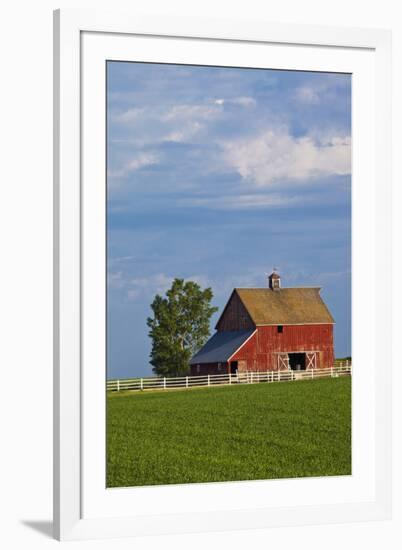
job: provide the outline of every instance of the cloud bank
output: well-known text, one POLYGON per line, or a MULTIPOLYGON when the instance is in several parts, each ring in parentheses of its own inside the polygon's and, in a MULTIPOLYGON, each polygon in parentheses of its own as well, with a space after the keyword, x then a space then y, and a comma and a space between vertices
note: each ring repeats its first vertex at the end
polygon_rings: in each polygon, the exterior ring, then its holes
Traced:
POLYGON ((246 180, 260 187, 270 186, 281 181, 295 181, 302 182, 324 176, 341 175, 349 175, 351 170, 351 141, 350 136, 340 137, 336 136, 324 142, 318 142, 308 136, 295 137, 285 130, 277 131, 268 130, 260 135, 223 143, 224 157, 226 164, 234 169, 246 180))

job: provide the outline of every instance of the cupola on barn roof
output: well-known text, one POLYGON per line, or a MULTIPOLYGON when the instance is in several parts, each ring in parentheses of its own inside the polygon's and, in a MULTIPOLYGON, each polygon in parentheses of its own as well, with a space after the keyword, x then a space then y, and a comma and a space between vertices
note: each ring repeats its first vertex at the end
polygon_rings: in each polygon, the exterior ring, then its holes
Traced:
POLYGON ((272 291, 276 291, 280 290, 281 286, 281 283, 279 274, 274 270, 274 271, 268 278, 268 286, 272 291))

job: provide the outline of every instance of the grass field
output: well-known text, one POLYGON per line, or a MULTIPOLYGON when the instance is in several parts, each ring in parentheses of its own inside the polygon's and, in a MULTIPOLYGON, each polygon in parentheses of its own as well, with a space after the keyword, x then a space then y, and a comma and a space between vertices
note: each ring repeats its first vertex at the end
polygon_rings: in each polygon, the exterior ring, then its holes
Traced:
POLYGON ((111 393, 107 395, 107 487, 113 487, 200 482, 285 478, 308 476, 347 475, 351 473, 351 378, 344 378, 264 384, 228 386, 187 390, 111 393))

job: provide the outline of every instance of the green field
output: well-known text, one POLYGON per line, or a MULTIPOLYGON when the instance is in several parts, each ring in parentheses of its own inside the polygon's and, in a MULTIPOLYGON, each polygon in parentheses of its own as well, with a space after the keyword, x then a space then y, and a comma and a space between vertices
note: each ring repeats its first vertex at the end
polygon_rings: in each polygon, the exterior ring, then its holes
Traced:
POLYGON ((242 385, 182 390, 110 393, 107 397, 107 487, 113 487, 200 482, 284 478, 307 476, 346 475, 351 474, 351 378, 340 378, 266 384, 242 385))

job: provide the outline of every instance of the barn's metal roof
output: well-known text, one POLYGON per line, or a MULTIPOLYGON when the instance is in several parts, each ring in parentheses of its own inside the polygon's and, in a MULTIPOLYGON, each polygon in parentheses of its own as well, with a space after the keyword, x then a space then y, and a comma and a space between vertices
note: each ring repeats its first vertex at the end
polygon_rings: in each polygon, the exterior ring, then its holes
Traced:
POLYGON ((327 307, 321 297, 319 287, 309 287, 307 288, 284 288, 277 290, 272 290, 268 288, 237 288, 235 289, 255 325, 314 324, 333 324, 334 320, 327 307))
POLYGON ((251 330, 216 332, 191 360, 189 364, 215 363, 227 361, 234 353, 255 331, 255 329, 251 330))

